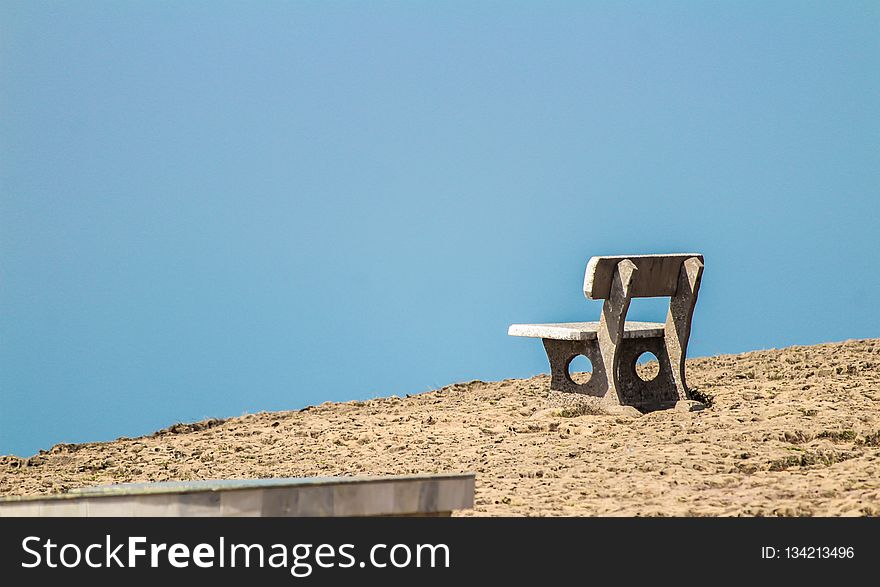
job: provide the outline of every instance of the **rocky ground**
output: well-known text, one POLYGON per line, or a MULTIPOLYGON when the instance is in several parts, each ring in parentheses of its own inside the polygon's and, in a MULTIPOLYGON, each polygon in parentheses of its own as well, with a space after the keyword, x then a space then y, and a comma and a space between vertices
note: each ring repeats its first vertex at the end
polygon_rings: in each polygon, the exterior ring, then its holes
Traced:
POLYGON ((339 475, 476 472, 476 508, 460 515, 717 515, 880 515, 880 340, 859 340, 695 359, 688 361, 689 384, 711 405, 696 412, 668 410, 638 416, 630 410, 613 413, 565 408, 547 392, 548 376, 493 382, 471 381, 422 394, 316 406, 299 411, 259 414, 173 426, 147 437, 76 445, 58 445, 29 458, 0 457, 0 495, 55 493, 81 486, 134 481, 339 475))

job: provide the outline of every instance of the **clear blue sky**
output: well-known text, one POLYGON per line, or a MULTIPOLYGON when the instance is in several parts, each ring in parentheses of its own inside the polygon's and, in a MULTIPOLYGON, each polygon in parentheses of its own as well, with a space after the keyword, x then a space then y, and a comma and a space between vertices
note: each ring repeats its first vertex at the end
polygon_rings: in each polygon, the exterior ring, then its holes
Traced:
MULTIPOLYGON (((428 390, 461 380, 523 377, 548 370, 539 341, 506 337, 508 323, 596 318, 599 306, 581 295, 583 269, 591 254, 703 251, 707 265, 689 353, 693 356, 880 336, 880 5, 876 2, 86 2, 0 1, 0 453, 28 455, 54 444, 139 435, 181 421, 428 390)), ((631 318, 663 318, 660 304, 634 305, 631 318)))

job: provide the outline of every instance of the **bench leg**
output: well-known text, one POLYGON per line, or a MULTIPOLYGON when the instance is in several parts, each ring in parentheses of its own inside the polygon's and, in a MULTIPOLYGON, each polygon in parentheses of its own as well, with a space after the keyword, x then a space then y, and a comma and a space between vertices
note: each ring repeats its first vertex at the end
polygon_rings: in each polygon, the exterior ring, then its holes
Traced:
POLYGON ((631 261, 625 259, 617 264, 609 296, 604 303, 596 340, 582 341, 562 341, 543 339, 551 368, 551 389, 555 390, 582 393, 597 397, 610 404, 621 404, 618 374, 620 361, 619 352, 622 343, 625 319, 631 297, 631 286, 636 268, 631 261), (568 370, 571 360, 579 354, 587 355, 593 366, 593 373, 588 383, 579 385, 571 380, 568 370))
POLYGON ((631 300, 631 288, 637 267, 629 259, 624 259, 617 264, 608 298, 604 302, 597 332, 597 341, 604 372, 606 373, 607 391, 604 395, 604 401, 611 404, 623 404, 623 399, 620 392, 620 384, 618 375, 620 362, 619 351, 623 343, 623 337, 626 316, 631 300))
POLYGON ((597 397, 604 397, 608 388, 607 379, 596 340, 576 341, 542 339, 550 366, 551 379, 550 390, 585 394, 597 397), (584 355, 589 359, 593 367, 592 375, 586 384, 579 384, 570 379, 569 366, 572 360, 579 355, 584 355))
POLYGON ((663 337, 624 339, 620 345, 618 371, 619 391, 621 404, 634 406, 642 411, 650 411, 671 407, 679 398, 674 373, 674 367, 667 353, 663 337), (659 372, 651 381, 643 381, 636 372, 636 364, 639 357, 646 352, 652 353, 658 358, 659 372))
POLYGON ((597 340, 581 341, 542 339, 550 366, 551 379, 550 390, 583 394, 603 399, 612 403, 633 406, 643 411, 649 411, 671 407, 679 398, 674 373, 674 365, 669 359, 663 337, 624 339, 618 347, 618 392, 608 399, 609 385, 597 340), (570 362, 579 355, 585 355, 593 365, 593 371, 587 384, 578 384, 572 380, 569 371, 570 362), (636 362, 644 352, 651 352, 658 358, 659 372, 651 381, 643 381, 636 372, 636 362))
POLYGON ((687 386, 685 372, 685 364, 692 319, 699 289, 703 270, 703 263, 695 257, 685 261, 680 270, 676 294, 672 296, 665 326, 665 341, 666 351, 672 367, 672 372, 679 400, 691 399, 690 391, 687 386))

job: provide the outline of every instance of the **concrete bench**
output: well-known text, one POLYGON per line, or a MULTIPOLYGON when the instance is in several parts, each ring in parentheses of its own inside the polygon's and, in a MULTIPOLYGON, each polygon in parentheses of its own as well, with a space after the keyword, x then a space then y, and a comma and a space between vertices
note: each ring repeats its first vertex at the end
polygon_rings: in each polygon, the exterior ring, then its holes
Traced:
POLYGON ((703 256, 699 254, 654 255, 592 257, 588 263, 584 283, 584 294, 589 300, 605 299, 599 321, 546 324, 515 324, 510 326, 508 335, 542 338, 550 365, 552 390, 579 393, 600 398, 610 404, 630 405, 644 411, 669 407, 678 401, 692 399, 685 377, 685 360, 692 319, 703 270, 703 256), (638 297, 670 297, 670 304, 665 323, 643 322, 626 322, 626 316, 631 300, 638 297), (636 362, 645 351, 658 357, 659 373, 649 381, 643 380, 636 372, 636 362), (569 369, 572 360, 582 354, 591 362, 593 369, 589 381, 579 384, 572 379, 569 369))

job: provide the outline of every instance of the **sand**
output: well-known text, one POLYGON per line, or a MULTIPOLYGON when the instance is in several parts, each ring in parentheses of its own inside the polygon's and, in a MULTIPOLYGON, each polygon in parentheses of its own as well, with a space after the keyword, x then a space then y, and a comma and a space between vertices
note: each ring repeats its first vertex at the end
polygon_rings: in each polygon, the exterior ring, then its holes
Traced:
POLYGON ((613 413, 589 413, 563 406, 556 394, 549 394, 546 374, 525 380, 461 383, 417 395, 321 405, 298 411, 253 414, 237 418, 176 425, 147 437, 74 445, 58 445, 29 458, 0 457, 0 495, 55 493, 81 486, 137 481, 339 475, 476 472, 476 509, 457 515, 782 516, 880 515, 880 338, 688 360, 689 384, 711 401, 708 408, 695 412, 668 410, 638 416, 628 409, 613 413))

